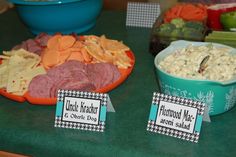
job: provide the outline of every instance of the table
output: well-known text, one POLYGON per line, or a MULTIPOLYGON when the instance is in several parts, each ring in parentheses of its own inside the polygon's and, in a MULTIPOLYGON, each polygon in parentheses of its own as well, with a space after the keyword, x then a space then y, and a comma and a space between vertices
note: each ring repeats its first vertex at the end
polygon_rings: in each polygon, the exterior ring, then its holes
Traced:
MULTIPOLYGON (((48 156, 68 156, 120 156, 124 157, 128 156, 169 157, 181 157, 185 156, 192 157, 205 156, 212 157, 216 156, 229 157, 236 156, 236 107, 224 114, 211 117, 212 123, 203 123, 202 130, 198 144, 193 143, 163 135, 151 133, 146 131, 147 123, 151 104, 152 94, 154 91, 158 91, 158 86, 154 71, 153 57, 148 51, 149 45, 150 29, 144 28, 126 28, 125 23, 126 13, 121 11, 103 11, 99 17, 96 26, 84 34, 93 34, 100 35, 104 34, 109 38, 121 40, 131 48, 135 55, 136 59, 135 67, 129 78, 117 88, 109 93, 112 103, 117 113, 107 113, 106 129, 104 133, 90 132, 70 129, 54 128, 55 106, 44 106, 32 105, 28 103, 18 103, 0 96, 0 150, 37 157, 48 156)), ((14 9, 0 15, 0 51, 4 50, 8 50, 13 46, 33 36, 20 21, 14 9)))

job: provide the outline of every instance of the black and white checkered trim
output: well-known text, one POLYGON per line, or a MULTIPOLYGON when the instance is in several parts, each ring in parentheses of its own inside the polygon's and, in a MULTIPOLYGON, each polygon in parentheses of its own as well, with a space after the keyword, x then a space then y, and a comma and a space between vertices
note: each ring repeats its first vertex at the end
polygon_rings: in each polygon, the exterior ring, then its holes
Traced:
POLYGON ((172 96, 168 95, 155 92, 154 91, 153 96, 152 104, 159 104, 160 101, 164 101, 173 103, 177 104, 184 105, 191 107, 197 108, 198 109, 198 113, 199 115, 203 115, 204 114, 205 104, 205 103, 198 101, 194 101, 190 99, 177 97, 176 96, 172 96))
POLYGON ((107 105, 108 97, 109 96, 105 93, 100 93, 90 92, 86 92, 71 90, 63 90, 59 89, 58 92, 58 101, 62 101, 62 102, 64 101, 64 97, 66 96, 77 97, 89 98, 94 99, 99 99, 101 100, 101 104, 103 105, 107 105))
POLYGON ((199 132, 195 132, 195 130, 193 134, 184 132, 182 131, 177 130, 169 128, 156 125, 155 126, 155 121, 148 121, 147 130, 148 131, 154 132, 157 133, 166 135, 178 138, 185 139, 185 140, 197 143, 199 138, 199 132))
POLYGON ((98 125, 86 124, 80 123, 70 122, 62 121, 62 117, 58 116, 55 118, 55 122, 54 126, 56 127, 65 128, 77 129, 84 130, 95 131, 100 132, 104 132, 105 128, 105 122, 101 122, 101 120, 98 125))
POLYGON ((160 14, 160 7, 159 3, 141 2, 128 2, 127 9, 127 15, 126 22, 126 26, 143 27, 152 28, 153 25, 157 18, 160 14))
MULTIPOLYGON (((158 105, 160 102, 161 101, 169 102, 171 103, 189 106, 190 107, 197 108, 198 112, 197 114, 199 115, 203 115, 204 113, 205 104, 202 102, 198 101, 194 101, 190 99, 177 97, 176 96, 172 96, 155 92, 154 91, 153 96, 152 104, 158 105)), ((199 132, 194 131, 193 133, 189 133, 177 130, 174 129, 161 126, 155 124, 155 121, 151 120, 149 120, 147 126, 147 131, 149 131, 175 137, 178 138, 185 139, 185 140, 197 143, 199 138, 199 132)))
MULTIPOLYGON (((66 90, 60 89, 58 90, 58 94, 57 101, 60 102, 64 102, 64 99, 66 96, 71 97, 77 97, 92 99, 97 99, 101 100, 101 106, 107 106, 108 99, 109 99, 107 94, 105 93, 86 92, 80 91, 70 90, 66 90)), ((55 122, 54 126, 56 127, 67 128, 77 129, 93 131, 104 132, 105 126, 105 122, 101 121, 99 121, 98 125, 88 124, 72 122, 63 121, 61 116, 56 116, 55 118, 55 122)))

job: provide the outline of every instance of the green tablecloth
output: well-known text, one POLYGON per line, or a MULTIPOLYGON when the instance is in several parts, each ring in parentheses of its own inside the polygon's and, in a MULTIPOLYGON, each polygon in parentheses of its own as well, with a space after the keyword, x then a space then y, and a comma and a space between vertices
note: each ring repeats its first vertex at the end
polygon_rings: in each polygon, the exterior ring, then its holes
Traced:
MULTIPOLYGON (((154 72, 153 56, 148 51, 149 43, 150 29, 140 28, 126 28, 125 23, 126 14, 122 12, 103 11, 100 16, 96 26, 85 34, 93 34, 100 35, 104 34, 109 38, 121 40, 131 48, 136 57, 136 62, 134 70, 128 79, 120 86, 109 93, 112 103, 117 113, 107 113, 106 129, 104 133, 90 132, 70 129, 54 128, 55 106, 42 106, 32 105, 28 103, 18 103, 0 96, 0 150, 2 150, 39 157, 44 156, 54 156, 58 157, 63 156, 141 156, 180 157, 186 156, 190 157, 207 156, 216 156, 229 157, 236 156, 236 108, 224 114, 212 117, 212 123, 203 123, 202 130, 198 144, 191 143, 186 141, 162 135, 147 132, 146 128, 151 102, 153 92, 158 90, 158 87, 154 72)), ((15 11, 12 10, 0 15, 0 50, 8 50, 13 46, 33 36, 20 21, 15 11)))

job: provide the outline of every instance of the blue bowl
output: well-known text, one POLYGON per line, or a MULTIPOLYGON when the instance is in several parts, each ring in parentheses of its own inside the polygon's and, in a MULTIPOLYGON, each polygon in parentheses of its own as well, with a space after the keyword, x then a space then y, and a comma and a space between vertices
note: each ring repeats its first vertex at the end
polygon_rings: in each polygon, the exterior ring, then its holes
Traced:
POLYGON ((15 4, 19 15, 22 20, 32 33, 37 34, 42 33, 40 32, 45 32, 49 34, 53 34, 59 32, 64 34, 77 33, 81 33, 86 31, 93 27, 96 23, 96 19, 101 11, 102 5, 102 0, 11 0, 11 2, 15 4))
MULTIPOLYGON (((236 78, 226 81, 222 82, 207 80, 189 79, 175 76, 166 72, 159 67, 159 63, 165 58, 175 52, 176 49, 181 49, 186 47, 191 44, 195 46, 206 45, 210 43, 204 42, 198 42, 179 40, 171 43, 167 48, 163 50, 158 54, 156 55, 154 63, 155 65, 155 70, 158 80, 161 92, 165 94, 187 98, 203 102, 208 105, 209 111, 209 115, 217 115, 225 112, 229 110, 235 106, 236 102, 236 78)), ((233 54, 236 54, 236 49, 222 44, 212 43, 215 47, 226 47, 231 49, 233 54)))

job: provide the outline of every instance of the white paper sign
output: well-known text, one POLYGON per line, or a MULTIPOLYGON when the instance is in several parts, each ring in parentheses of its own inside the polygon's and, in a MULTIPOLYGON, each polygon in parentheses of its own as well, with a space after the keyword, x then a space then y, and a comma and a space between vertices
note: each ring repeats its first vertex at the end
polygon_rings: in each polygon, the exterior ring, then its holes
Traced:
POLYGON ((98 125, 99 119, 99 115, 100 111, 101 101, 100 99, 96 100, 92 99, 88 99, 72 97, 65 97, 64 100, 63 116, 62 119, 64 121, 76 122, 90 124, 98 125))
POLYGON ((55 127, 68 128, 78 129, 103 132, 105 128, 106 114, 108 105, 112 112, 116 112, 115 111, 112 105, 109 97, 108 94, 101 93, 87 92, 78 91, 70 90, 59 90, 58 92, 57 103, 55 121, 55 127))
POLYGON ((159 3, 143 2, 128 2, 127 9, 126 26, 139 27, 152 28, 153 24, 154 24, 157 18, 160 14, 160 7, 159 3))
POLYGON ((157 115, 157 117, 156 124, 164 127, 168 127, 173 129, 190 133, 194 133, 193 132, 195 126, 197 111, 197 109, 195 108, 190 107, 176 104, 168 102, 162 101, 160 101, 159 108, 157 115))
POLYGON ((173 96, 163 94, 154 92, 153 97, 147 128, 147 131, 149 131, 179 138, 193 142, 198 142, 199 137, 202 123, 205 106, 206 105, 202 102, 196 101, 189 99, 173 96))

